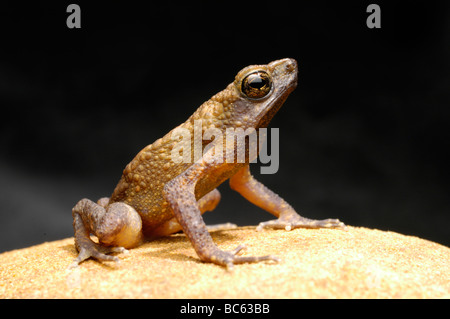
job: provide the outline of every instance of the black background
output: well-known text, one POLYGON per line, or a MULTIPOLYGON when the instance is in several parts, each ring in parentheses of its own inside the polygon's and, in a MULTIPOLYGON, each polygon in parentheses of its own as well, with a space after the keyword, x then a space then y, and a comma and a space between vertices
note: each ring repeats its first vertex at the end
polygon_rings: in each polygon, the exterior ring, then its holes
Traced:
MULTIPOLYGON (((368 1, 290 2, 277 1, 225 2, 214 1, 173 3, 105 2, 88 3, 77 1, 81 8, 81 29, 68 29, 66 23, 68 2, 49 4, 2 2, 0 25, 0 101, 1 111, 0 144, 0 252, 73 235, 71 209, 80 198, 87 197, 93 200, 111 194, 126 164, 144 147, 187 119, 200 104, 225 87, 242 67, 286 57, 296 58, 299 64, 299 84, 270 125, 280 128, 280 168, 276 175, 260 175, 257 164, 252 170, 257 178, 284 198, 306 218, 338 218, 350 225, 396 231, 450 245, 449 155, 450 57, 450 6, 445 1, 373 1, 381 6, 381 29, 369 29, 366 25, 368 1)), ((216 211, 204 215, 207 223, 234 222, 240 225, 253 225, 273 217, 247 202, 224 183, 220 188, 222 200, 216 211)))

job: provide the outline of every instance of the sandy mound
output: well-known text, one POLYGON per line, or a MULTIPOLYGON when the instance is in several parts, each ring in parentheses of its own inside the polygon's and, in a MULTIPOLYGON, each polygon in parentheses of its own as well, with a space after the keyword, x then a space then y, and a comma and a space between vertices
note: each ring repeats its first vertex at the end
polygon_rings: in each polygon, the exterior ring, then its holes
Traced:
POLYGON ((288 232, 271 230, 256 232, 253 226, 211 233, 220 248, 230 250, 243 243, 248 246, 243 255, 263 255, 272 254, 281 257, 280 263, 271 262, 237 265, 231 272, 217 265, 201 263, 184 235, 180 234, 150 242, 121 256, 120 265, 89 260, 72 269, 67 269, 76 255, 72 238, 52 242, 0 254, 0 298, 450 298, 450 248, 425 240, 392 232, 352 227, 348 227, 348 231, 320 229, 299 229, 288 232))

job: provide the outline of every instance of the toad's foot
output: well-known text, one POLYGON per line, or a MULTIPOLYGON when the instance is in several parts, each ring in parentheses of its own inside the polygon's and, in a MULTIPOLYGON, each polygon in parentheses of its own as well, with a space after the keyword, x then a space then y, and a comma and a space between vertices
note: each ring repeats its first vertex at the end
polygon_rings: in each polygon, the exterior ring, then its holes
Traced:
POLYGON ((114 261, 117 265, 120 261, 119 258, 116 256, 107 255, 113 253, 128 253, 128 250, 122 247, 103 246, 99 244, 93 242, 89 242, 79 249, 79 255, 73 261, 69 268, 72 268, 78 266, 78 264, 87 259, 91 257, 96 259, 100 261, 114 261))
POLYGON ((231 251, 223 251, 216 248, 213 253, 209 256, 205 258, 201 258, 205 261, 214 263, 220 265, 225 266, 228 270, 232 270, 234 265, 237 264, 248 263, 252 263, 264 261, 272 261, 279 262, 279 258, 275 256, 271 255, 261 256, 256 257, 252 256, 238 256, 238 253, 247 247, 240 245, 237 248, 231 251))
POLYGON ((271 220, 266 222, 261 222, 255 230, 260 231, 265 228, 280 229, 284 229, 288 231, 297 228, 338 228, 346 230, 346 225, 337 219, 333 219, 315 220, 302 217, 297 214, 293 214, 289 216, 284 216, 279 218, 275 220, 271 220))

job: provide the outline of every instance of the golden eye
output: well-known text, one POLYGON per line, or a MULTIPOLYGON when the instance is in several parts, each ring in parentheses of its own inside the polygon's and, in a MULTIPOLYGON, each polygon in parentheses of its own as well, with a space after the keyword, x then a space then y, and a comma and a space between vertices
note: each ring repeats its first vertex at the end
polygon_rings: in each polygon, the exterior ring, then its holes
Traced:
POLYGON ((264 97, 270 92, 272 83, 269 74, 263 71, 257 71, 248 75, 243 79, 241 89, 242 93, 248 97, 252 99, 259 99, 264 97))

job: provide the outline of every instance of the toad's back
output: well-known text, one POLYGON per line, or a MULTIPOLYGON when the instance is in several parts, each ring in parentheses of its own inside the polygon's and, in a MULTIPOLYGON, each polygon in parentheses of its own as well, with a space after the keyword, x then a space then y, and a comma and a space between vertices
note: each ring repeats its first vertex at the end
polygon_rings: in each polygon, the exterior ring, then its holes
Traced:
MULTIPOLYGON (((194 139, 189 139, 190 145, 187 149, 191 149, 191 159, 187 162, 176 163, 172 159, 172 152, 174 148, 180 142, 176 135, 177 129, 184 129, 190 137, 194 137, 194 128, 200 130, 203 137, 205 130, 215 128, 220 130, 225 138, 227 127, 241 127, 246 128, 246 118, 232 118, 231 113, 233 104, 239 96, 233 82, 224 90, 214 96, 209 100, 201 105, 199 109, 185 122, 139 152, 136 156, 126 167, 121 178, 108 203, 123 202, 133 207, 142 216, 144 226, 147 231, 160 225, 173 217, 173 213, 163 195, 164 186, 168 182, 188 169, 194 162, 194 139)), ((223 158, 223 168, 217 171, 213 175, 207 174, 200 179, 196 188, 196 199, 200 198, 214 189, 224 181, 231 177, 235 172, 248 163, 235 163, 227 164, 223 158)), ((211 140, 202 140, 202 153, 211 140)), ((223 144, 225 150, 226 144, 224 139, 223 144)))

